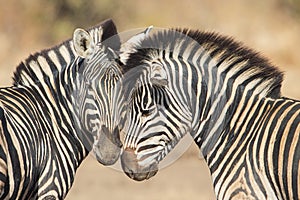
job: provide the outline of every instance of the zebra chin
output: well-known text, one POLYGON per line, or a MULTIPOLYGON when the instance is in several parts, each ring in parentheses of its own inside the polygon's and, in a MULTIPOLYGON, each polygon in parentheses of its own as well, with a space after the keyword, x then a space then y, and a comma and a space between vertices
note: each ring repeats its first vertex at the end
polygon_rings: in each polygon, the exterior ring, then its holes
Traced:
POLYGON ((130 178, 136 181, 142 181, 150 178, 154 176, 158 171, 158 166, 157 162, 152 163, 145 166, 140 165, 137 158, 137 154, 135 153, 134 149, 130 148, 126 148, 123 152, 121 156, 121 162, 122 168, 125 174, 130 178))

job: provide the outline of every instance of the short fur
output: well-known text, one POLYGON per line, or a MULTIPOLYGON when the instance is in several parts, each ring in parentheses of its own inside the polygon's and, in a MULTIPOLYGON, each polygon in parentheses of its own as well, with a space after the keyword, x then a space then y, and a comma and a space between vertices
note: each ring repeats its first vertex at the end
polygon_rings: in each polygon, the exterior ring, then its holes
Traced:
POLYGON ((240 57, 240 60, 247 60, 248 63, 245 70, 256 69, 260 70, 260 77, 264 77, 266 79, 274 79, 273 84, 270 91, 269 96, 276 98, 281 96, 281 86, 283 78, 283 74, 278 68, 271 64, 269 60, 265 58, 255 51, 247 47, 240 42, 235 41, 233 38, 221 35, 217 33, 213 32, 206 32, 197 30, 181 29, 173 29, 169 30, 164 30, 152 35, 141 42, 141 44, 136 52, 131 54, 124 67, 123 70, 124 73, 137 66, 142 65, 145 60, 151 59, 151 53, 155 49, 166 49, 174 47, 178 42, 178 40, 182 40, 186 43, 181 46, 187 46, 191 44, 191 40, 195 41, 202 47, 208 50, 214 49, 213 54, 217 54, 223 52, 221 60, 225 59, 229 57, 240 57))

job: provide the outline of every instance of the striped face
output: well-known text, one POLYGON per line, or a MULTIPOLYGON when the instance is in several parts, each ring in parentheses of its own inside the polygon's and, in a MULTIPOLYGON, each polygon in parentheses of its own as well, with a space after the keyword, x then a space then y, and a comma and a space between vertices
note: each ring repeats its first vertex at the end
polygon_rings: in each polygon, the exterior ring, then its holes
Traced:
POLYGON ((139 67, 145 69, 138 72, 135 68, 132 72, 126 72, 140 74, 138 78, 134 79, 130 78, 128 80, 124 77, 124 87, 135 79, 136 81, 134 89, 130 92, 127 109, 126 110, 125 125, 122 131, 125 135, 123 144, 124 150, 121 157, 121 162, 123 170, 130 178, 139 181, 150 178, 155 175, 158 170, 158 164, 174 147, 183 136, 187 133, 190 128, 190 113, 185 112, 178 100, 169 88, 167 75, 164 72, 162 65, 158 62, 151 62, 139 67))
POLYGON ((80 129, 84 132, 82 137, 87 148, 93 151, 98 161, 105 165, 110 165, 115 163, 119 157, 121 146, 119 135, 122 107, 122 97, 120 93, 120 88, 121 72, 117 63, 114 51, 96 40, 97 36, 93 36, 81 29, 77 29, 74 33, 74 47, 80 57, 85 58, 78 61, 79 73, 80 75, 78 79, 79 85, 75 95, 78 97, 76 105, 80 122, 80 129))
POLYGON ((78 55, 84 59, 78 60, 80 77, 79 78, 80 85, 76 91, 78 99, 77 105, 81 128, 84 132, 83 138, 86 142, 86 146, 93 150, 98 161, 105 165, 109 165, 113 164, 118 160, 122 146, 119 133, 124 121, 125 107, 124 95, 122 93, 122 73, 119 65, 122 61, 115 52, 115 50, 123 52, 134 47, 134 42, 138 42, 148 35, 151 27, 133 36, 121 46, 120 41, 120 35, 116 31, 112 33, 105 33, 105 30, 112 31, 115 27, 102 28, 97 31, 87 32, 81 29, 75 30, 73 40, 75 49, 78 55), (103 36, 112 35, 104 41, 103 36), (93 136, 87 139, 86 135, 93 136))

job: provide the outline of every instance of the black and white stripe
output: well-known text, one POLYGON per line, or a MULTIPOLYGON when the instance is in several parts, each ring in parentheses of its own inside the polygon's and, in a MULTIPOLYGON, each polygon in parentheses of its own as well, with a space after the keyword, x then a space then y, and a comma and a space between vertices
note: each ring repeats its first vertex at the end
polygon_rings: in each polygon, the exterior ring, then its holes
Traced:
MULTIPOLYGON (((92 149, 95 151, 98 161, 104 164, 112 164, 101 157, 107 152, 100 152, 106 146, 103 142, 99 144, 100 137, 104 137, 110 139, 115 136, 109 136, 113 132, 118 138, 112 142, 119 144, 118 128, 118 118, 112 115, 116 112, 113 104, 118 104, 119 93, 115 94, 116 86, 121 74, 120 70, 114 59, 113 51, 120 46, 118 38, 115 38, 114 42, 106 45, 103 41, 118 33, 112 21, 108 20, 95 27, 91 28, 88 33, 91 40, 80 43, 84 49, 92 52, 86 57, 80 56, 74 48, 76 42, 69 40, 53 48, 36 53, 20 64, 15 73, 13 86, 0 89, 0 199, 63 199, 72 185, 76 171, 83 160, 92 149), (93 44, 92 49, 86 45, 93 44)), ((120 145, 112 154, 119 154, 120 145)))
POLYGON ((122 167, 127 175, 136 180, 148 179, 156 173, 157 165, 186 133, 190 133, 202 152, 210 169, 217 199, 300 199, 300 137, 300 101, 294 100, 282 97, 280 93, 282 74, 264 58, 255 52, 230 38, 213 33, 194 31, 183 29, 159 31, 146 39, 136 48, 136 52, 129 54, 124 70, 130 78, 124 81, 124 85, 130 85, 126 91, 129 96, 129 105, 127 111, 127 119, 123 130, 126 135, 124 145, 125 150, 122 156, 122 167))

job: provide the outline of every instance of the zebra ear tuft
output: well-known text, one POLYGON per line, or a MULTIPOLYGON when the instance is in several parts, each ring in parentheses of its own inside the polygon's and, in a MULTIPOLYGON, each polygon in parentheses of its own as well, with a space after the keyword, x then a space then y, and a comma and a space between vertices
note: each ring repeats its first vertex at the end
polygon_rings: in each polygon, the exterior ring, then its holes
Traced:
POLYGON ((75 30, 73 36, 73 40, 74 48, 76 52, 78 55, 79 56, 83 58, 87 58, 88 56, 92 54, 93 51, 95 46, 94 42, 92 38, 88 32, 80 28, 79 28, 75 30))
POLYGON ((166 86, 168 84, 168 80, 166 71, 165 70, 161 64, 153 63, 151 65, 151 80, 152 84, 160 85, 162 86, 166 86))

